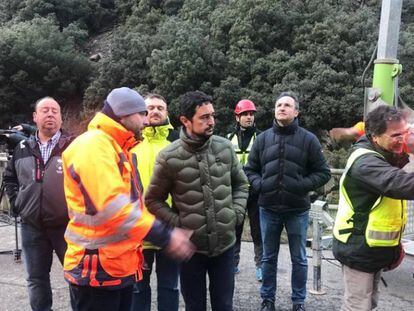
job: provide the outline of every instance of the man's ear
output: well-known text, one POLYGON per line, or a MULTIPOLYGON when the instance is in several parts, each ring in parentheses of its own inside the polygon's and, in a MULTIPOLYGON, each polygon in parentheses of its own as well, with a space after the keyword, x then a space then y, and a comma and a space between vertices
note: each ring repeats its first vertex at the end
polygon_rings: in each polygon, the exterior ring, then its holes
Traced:
POLYGON ((179 118, 180 122, 184 125, 185 128, 187 123, 188 125, 188 122, 190 122, 185 116, 180 116, 179 118))
POLYGON ((374 143, 378 144, 378 136, 376 135, 371 135, 371 138, 374 143))
POLYGON ((295 109, 295 113, 296 111, 295 116, 296 117, 298 117, 299 113, 300 113, 299 110, 295 109))

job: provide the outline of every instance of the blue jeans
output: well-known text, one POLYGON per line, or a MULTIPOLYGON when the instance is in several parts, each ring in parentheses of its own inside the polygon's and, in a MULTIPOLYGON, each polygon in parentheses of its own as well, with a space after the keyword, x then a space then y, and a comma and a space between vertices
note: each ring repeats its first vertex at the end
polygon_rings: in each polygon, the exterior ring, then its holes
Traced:
POLYGON ((293 304, 300 304, 304 303, 306 296, 307 268, 306 245, 306 236, 309 218, 309 211, 301 212, 294 212, 278 213, 260 206, 260 221, 263 245, 263 253, 262 266, 263 280, 260 292, 262 299, 266 299, 274 302, 275 300, 278 255, 280 246, 280 238, 282 230, 285 226, 287 232, 292 265, 291 283, 292 289, 292 300, 293 304))
POLYGON ((234 246, 223 253, 215 257, 210 257, 197 253, 187 262, 181 264, 180 276, 181 290, 185 303, 185 311, 205 311, 207 303, 206 275, 208 272, 209 278, 209 286, 211 306, 212 311, 233 311, 234 275, 234 246))
POLYGON ((32 310, 37 311, 47 311, 52 309, 52 293, 50 281, 50 275, 53 257, 53 251, 54 249, 61 263, 63 264, 64 255, 66 251, 67 245, 64 239, 64 233, 67 227, 47 228, 40 229, 25 223, 21 223, 22 250, 26 273, 26 278, 28 286, 29 298, 32 310))
POLYGON ((177 311, 179 304, 178 278, 179 272, 179 267, 177 262, 170 258, 161 250, 148 249, 144 249, 143 252, 145 262, 143 270, 143 279, 134 286, 132 305, 131 311, 151 311, 151 295, 150 278, 154 261, 156 261, 157 289, 157 303, 159 311, 177 311))

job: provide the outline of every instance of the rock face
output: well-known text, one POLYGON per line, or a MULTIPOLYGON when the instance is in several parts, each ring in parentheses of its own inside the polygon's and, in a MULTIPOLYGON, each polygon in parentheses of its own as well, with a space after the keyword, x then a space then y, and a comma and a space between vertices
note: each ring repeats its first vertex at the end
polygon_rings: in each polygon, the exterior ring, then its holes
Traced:
POLYGON ((111 51, 111 47, 113 36, 113 30, 109 30, 101 33, 95 36, 90 38, 86 44, 85 48, 85 52, 90 55, 89 58, 92 61, 96 62, 100 61, 103 57, 108 57, 111 51))

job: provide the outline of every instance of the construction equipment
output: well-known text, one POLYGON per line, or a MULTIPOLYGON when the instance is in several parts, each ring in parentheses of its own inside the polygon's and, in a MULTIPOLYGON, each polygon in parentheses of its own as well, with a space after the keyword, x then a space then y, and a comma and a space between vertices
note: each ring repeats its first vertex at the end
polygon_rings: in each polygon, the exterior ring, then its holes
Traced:
POLYGON ((401 22, 402 0, 382 0, 381 15, 377 48, 377 58, 374 62, 374 70, 372 88, 365 88, 365 94, 364 117, 373 109, 382 104, 393 105, 398 106, 398 99, 399 95, 398 84, 398 77, 402 70, 402 66, 397 58, 398 43, 400 26, 401 22))

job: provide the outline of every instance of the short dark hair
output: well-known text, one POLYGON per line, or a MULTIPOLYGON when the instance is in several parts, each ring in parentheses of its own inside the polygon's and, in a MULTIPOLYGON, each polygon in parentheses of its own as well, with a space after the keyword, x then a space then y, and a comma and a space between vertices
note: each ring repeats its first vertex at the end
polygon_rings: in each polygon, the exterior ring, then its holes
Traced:
POLYGON ((275 103, 281 98, 286 96, 292 98, 294 101, 296 111, 297 110, 299 110, 299 102, 298 98, 293 92, 289 91, 285 91, 281 93, 280 94, 277 98, 276 97, 275 103))
POLYGON ((398 122, 406 119, 402 111, 401 111, 394 107, 386 105, 381 105, 368 113, 365 123, 365 131, 367 136, 377 135, 377 136, 382 134, 386 132, 388 126, 388 122, 398 122))
POLYGON ((206 103, 212 103, 212 97, 202 92, 197 90, 198 91, 191 91, 184 94, 181 99, 180 106, 180 116, 185 116, 190 121, 195 114, 197 106, 201 106, 206 103))
POLYGON ((154 93, 149 93, 145 95, 144 99, 151 99, 155 98, 161 100, 168 106, 168 104, 165 98, 161 95, 154 93))

